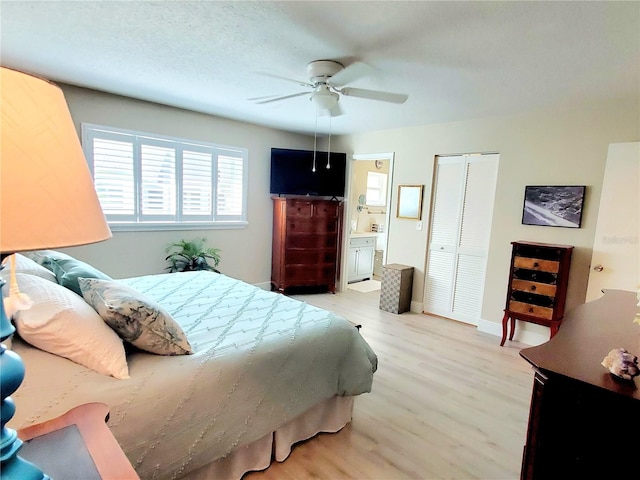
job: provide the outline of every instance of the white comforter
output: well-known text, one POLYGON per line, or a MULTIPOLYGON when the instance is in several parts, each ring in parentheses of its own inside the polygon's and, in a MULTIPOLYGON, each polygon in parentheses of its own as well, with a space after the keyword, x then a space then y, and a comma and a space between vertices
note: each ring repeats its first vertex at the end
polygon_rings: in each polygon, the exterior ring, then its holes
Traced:
POLYGON ((130 380, 119 380, 101 375, 67 360, 30 347, 19 341, 14 342, 14 348, 26 362, 27 378, 14 397, 18 410, 10 426, 18 428, 54 417, 79 404, 91 401, 105 402, 111 407, 110 427, 141 478, 174 478, 224 456, 237 447, 249 444, 301 414, 317 403, 335 395, 348 396, 369 392, 377 365, 376 356, 353 325, 342 317, 276 293, 268 292, 226 276, 208 272, 193 272, 138 277, 121 280, 146 296, 158 301, 184 329, 195 353, 189 356, 167 357, 138 352, 128 355, 130 380))

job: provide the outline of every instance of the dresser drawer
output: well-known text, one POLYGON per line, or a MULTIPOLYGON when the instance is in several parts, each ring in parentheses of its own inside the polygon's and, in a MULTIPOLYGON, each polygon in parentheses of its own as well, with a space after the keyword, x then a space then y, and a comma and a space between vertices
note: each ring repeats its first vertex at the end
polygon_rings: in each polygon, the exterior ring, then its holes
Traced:
POLYGON ((304 234, 287 235, 285 242, 285 247, 287 250, 292 249, 309 249, 330 248, 337 249, 338 239, 337 234, 316 234, 312 235, 304 234))
POLYGON ((544 307, 552 308, 554 304, 554 297, 532 293, 526 291, 512 290, 510 299, 520 302, 544 307))
POLYGON ((523 257, 537 258, 539 259, 560 261, 563 251, 564 250, 558 248, 529 244, 516 244, 514 247, 515 255, 523 257))
POLYGON ((509 311, 528 315, 549 320, 553 319, 553 308, 550 308, 538 306, 511 300, 508 306, 509 311))
POLYGON ((557 287, 552 284, 542 283, 531 281, 515 279, 512 282, 511 289, 528 292, 554 297, 556 293, 557 287))
POLYGON ((515 268, 513 272, 513 278, 528 281, 556 285, 558 275, 555 273, 532 270, 519 268, 515 268))
POLYGON ((559 262, 557 261, 546 260, 537 258, 529 258, 516 256, 514 259, 514 268, 522 268, 532 270, 556 273, 559 271, 559 262))
POLYGON ((286 217, 301 217, 310 218, 313 216, 314 206, 313 202, 306 200, 290 199, 286 199, 286 217))
POLYGON ((307 265, 330 264, 335 264, 336 260, 336 253, 335 248, 331 249, 291 249, 286 256, 285 264, 286 266, 293 265, 307 265))
POLYGON ((324 202, 315 204, 314 212, 314 216, 318 218, 337 218, 339 213, 339 204, 336 202, 324 202))
POLYGON ((376 238, 374 237, 353 237, 349 239, 349 246, 352 247, 360 247, 371 246, 376 244, 376 238))
POLYGON ((322 219, 316 218, 305 218, 299 217, 297 218, 288 218, 286 222, 286 231, 287 235, 295 234, 299 233, 304 234, 316 233, 317 234, 325 234, 329 233, 336 234, 338 230, 338 218, 326 218, 322 219))

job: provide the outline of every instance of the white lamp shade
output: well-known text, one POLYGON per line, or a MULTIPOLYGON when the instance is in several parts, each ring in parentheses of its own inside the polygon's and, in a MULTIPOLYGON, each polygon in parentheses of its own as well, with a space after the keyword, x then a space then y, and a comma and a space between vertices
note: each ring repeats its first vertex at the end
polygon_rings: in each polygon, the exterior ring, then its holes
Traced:
POLYGON ((42 79, 2 67, 0 81, 1 100, 0 215, 0 252, 4 253, 88 244, 108 239, 111 235, 94 188, 93 182, 69 111, 63 93, 59 87, 42 79))

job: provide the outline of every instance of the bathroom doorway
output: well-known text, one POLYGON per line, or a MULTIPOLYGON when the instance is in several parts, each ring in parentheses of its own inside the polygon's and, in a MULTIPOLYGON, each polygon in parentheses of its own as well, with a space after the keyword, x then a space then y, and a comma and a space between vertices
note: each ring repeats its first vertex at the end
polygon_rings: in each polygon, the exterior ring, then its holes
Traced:
POLYGON ((344 237, 341 267, 341 290, 349 289, 368 293, 379 289, 382 275, 382 267, 385 263, 387 253, 392 189, 393 153, 383 153, 379 154, 354 154, 348 168, 348 194, 346 198, 344 214, 344 237))

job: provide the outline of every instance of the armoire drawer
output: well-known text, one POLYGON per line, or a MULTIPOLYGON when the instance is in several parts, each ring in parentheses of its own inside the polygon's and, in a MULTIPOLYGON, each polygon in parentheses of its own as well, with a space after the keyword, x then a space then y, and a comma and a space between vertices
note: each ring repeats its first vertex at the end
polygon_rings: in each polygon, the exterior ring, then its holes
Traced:
POLYGON ((525 303, 520 302, 511 300, 508 305, 509 311, 513 312, 532 316, 548 320, 552 320, 554 311, 553 308, 549 308, 525 303))
POLYGON ((525 280, 513 279, 511 286, 512 290, 516 290, 534 293, 542 295, 555 296, 557 289, 556 285, 552 284, 529 281, 525 280))
POLYGON ((529 258, 517 256, 514 259, 514 268, 522 268, 532 270, 548 272, 553 273, 557 273, 559 270, 559 261, 546 260, 537 258, 529 258))

